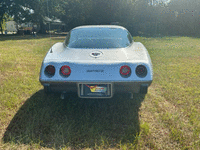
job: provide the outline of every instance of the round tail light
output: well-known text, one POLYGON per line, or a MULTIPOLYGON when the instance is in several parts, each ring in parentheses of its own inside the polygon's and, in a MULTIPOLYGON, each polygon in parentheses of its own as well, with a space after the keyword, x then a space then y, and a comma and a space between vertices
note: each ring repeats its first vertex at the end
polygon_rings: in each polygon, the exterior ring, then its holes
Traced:
POLYGON ((61 75, 66 76, 64 77, 68 77, 71 73, 71 70, 69 66, 65 65, 61 67, 60 71, 61 75))
POLYGON ((131 74, 131 68, 129 66, 125 65, 123 66, 121 66, 120 71, 120 75, 123 77, 129 77, 131 74))
POLYGON ((55 67, 52 65, 48 65, 45 69, 45 74, 49 77, 51 77, 55 75, 55 67))
POLYGON ((139 77, 145 77, 147 74, 147 68, 143 65, 139 65, 137 66, 135 72, 136 70, 136 75, 139 77))

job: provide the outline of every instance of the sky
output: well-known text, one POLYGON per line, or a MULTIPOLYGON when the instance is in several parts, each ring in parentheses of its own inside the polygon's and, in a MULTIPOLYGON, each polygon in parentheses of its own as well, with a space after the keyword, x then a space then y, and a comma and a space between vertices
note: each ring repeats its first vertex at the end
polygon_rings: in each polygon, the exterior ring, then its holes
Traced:
POLYGON ((171 0, 163 0, 163 2, 169 3, 171 0))
MULTIPOLYGON (((163 1, 164 3, 168 3, 172 0, 153 0, 155 1, 163 1)), ((151 0, 151 1, 152 1, 152 0, 151 0)))

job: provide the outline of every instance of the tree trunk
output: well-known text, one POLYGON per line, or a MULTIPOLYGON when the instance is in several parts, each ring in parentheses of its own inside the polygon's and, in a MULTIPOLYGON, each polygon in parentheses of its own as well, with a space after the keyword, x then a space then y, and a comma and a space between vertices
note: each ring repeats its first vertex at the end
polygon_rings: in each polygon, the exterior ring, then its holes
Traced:
POLYGON ((0 28, 2 34, 3 36, 3 29, 1 25, 0 28))

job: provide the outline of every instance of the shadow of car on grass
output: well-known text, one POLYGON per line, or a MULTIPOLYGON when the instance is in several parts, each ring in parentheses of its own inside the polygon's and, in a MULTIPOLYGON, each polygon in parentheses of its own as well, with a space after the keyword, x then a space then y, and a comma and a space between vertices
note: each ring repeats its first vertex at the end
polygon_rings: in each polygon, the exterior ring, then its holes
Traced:
POLYGON ((42 89, 31 96, 18 111, 10 123, 4 135, 3 141, 6 143, 11 142, 18 144, 39 144, 43 147, 54 148, 59 148, 65 146, 80 149, 78 148, 100 146, 104 142, 104 147, 116 147, 120 143, 131 143, 136 142, 135 137, 140 133, 138 112, 145 95, 134 95, 134 99, 129 99, 128 95, 124 95, 116 94, 112 99, 82 99, 78 98, 76 93, 72 93, 67 95, 66 99, 62 100, 56 94, 45 95, 42 89))

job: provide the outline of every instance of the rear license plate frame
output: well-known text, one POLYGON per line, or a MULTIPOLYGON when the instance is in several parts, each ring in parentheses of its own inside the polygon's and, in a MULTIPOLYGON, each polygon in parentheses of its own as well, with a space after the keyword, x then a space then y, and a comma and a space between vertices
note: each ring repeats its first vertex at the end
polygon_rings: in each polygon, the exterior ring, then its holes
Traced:
POLYGON ((78 86, 78 93, 79 97, 84 98, 111 98, 112 96, 112 84, 110 83, 79 83, 78 86))

